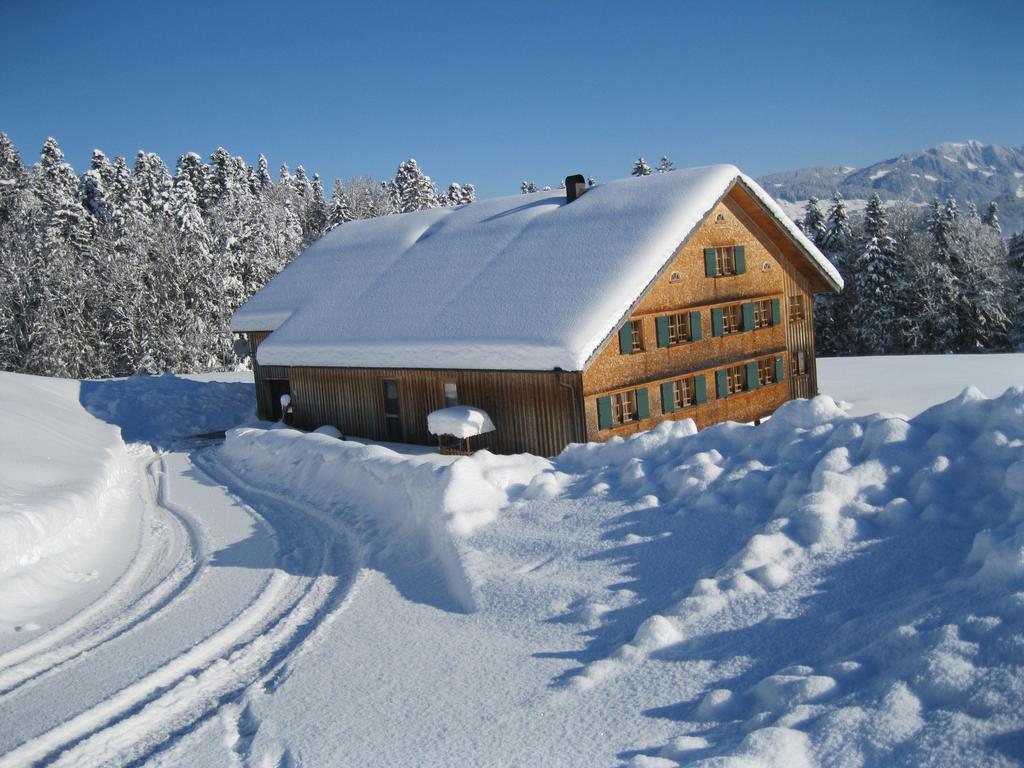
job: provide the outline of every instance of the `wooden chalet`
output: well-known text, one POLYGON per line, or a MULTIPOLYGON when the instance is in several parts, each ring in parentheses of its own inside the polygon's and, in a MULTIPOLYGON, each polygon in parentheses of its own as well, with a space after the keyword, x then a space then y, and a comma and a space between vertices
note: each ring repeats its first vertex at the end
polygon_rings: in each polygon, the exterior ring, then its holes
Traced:
POLYGON ((567 190, 522 195, 345 224, 324 236, 236 312, 232 330, 246 334, 254 363, 258 413, 262 419, 279 419, 279 395, 289 393, 297 427, 335 426, 345 434, 379 440, 432 444, 426 414, 455 404, 479 407, 489 414, 496 430, 480 437, 476 446, 501 453, 557 454, 570 442, 598 441, 651 428, 662 420, 692 418, 700 428, 726 420, 749 422, 769 415, 786 400, 817 394, 812 311, 814 293, 842 290, 839 273, 758 185, 732 166, 712 166, 605 183, 588 189, 580 176, 567 178, 567 190))

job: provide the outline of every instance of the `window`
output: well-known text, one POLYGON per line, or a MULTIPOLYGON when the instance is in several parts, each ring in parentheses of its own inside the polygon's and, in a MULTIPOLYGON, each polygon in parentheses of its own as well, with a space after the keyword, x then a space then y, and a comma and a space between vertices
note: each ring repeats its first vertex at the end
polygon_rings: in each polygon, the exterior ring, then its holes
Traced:
POLYGON ((644 351, 643 338, 643 331, 642 320, 631 320, 623 324, 619 330, 619 350, 620 354, 632 354, 644 351))
POLYGON ((695 387, 693 378, 687 378, 673 382, 674 396, 674 405, 676 409, 680 409, 689 407, 695 404, 695 387))
POLYGON ((629 391, 617 394, 611 396, 612 408, 612 419, 615 424, 625 424, 637 420, 636 400, 634 391, 629 391))
POLYGON ((443 385, 444 407, 446 408, 458 405, 457 386, 455 382, 445 382, 443 385))
POLYGON ((804 298, 802 295, 791 295, 788 300, 789 306, 789 317, 790 321, 800 321, 805 319, 804 298))
POLYGON ((807 373, 806 366, 805 351, 799 351, 796 356, 791 357, 791 361, 792 375, 797 376, 805 375, 807 373))
POLYGON ((387 441, 400 441, 404 440, 401 415, 398 380, 383 380, 384 410, 387 441))
POLYGON ((716 221, 719 222, 724 222, 726 219, 725 215, 721 213, 718 213, 716 217, 716 221))
POLYGON ((776 366, 774 358, 771 357, 758 360, 758 383, 762 386, 775 383, 776 366))
POLYGON ((642 322, 643 321, 637 320, 630 322, 631 330, 631 339, 632 347, 631 351, 634 353, 643 351, 642 322))
POLYGON ((649 392, 646 386, 633 390, 604 396, 597 398, 597 412, 599 429, 610 429, 620 425, 641 421, 650 416, 649 392))
POLYGON ((735 248, 732 246, 720 247, 715 248, 716 268, 717 275, 733 275, 737 274, 735 253, 735 248))
POLYGON ((673 271, 670 276, 670 282, 679 282, 683 279, 681 273, 677 271, 673 271))
POLYGON ((742 332, 742 316, 740 304, 734 304, 722 308, 722 334, 725 335, 742 332))
POLYGON ((747 387, 747 370, 745 365, 740 365, 731 367, 726 369, 726 390, 727 394, 735 394, 744 391, 747 387))
POLYGON ((689 314, 676 314, 668 317, 669 344, 672 345, 680 344, 691 340, 690 318, 689 314))
POLYGON ((754 328, 757 329, 771 326, 772 322, 772 308, 771 299, 766 300, 753 301, 754 311, 754 328))

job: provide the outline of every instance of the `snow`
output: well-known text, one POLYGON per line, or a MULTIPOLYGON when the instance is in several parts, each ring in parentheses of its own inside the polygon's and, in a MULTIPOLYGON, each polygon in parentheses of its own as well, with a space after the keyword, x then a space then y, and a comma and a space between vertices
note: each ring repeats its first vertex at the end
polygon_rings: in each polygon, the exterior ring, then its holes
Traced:
POLYGON ((877 171, 876 171, 869 175, 869 179, 873 181, 884 177, 888 175, 892 172, 892 169, 882 169, 877 171))
POLYGON ((258 360, 265 365, 313 365, 439 367, 477 369, 580 370, 703 217, 735 182, 747 188, 790 233, 827 280, 839 286, 843 282, 834 268, 758 185, 729 164, 601 183, 569 205, 562 191, 478 201, 466 206, 434 209, 355 222, 334 229, 310 247, 235 313, 231 324, 234 331, 274 331, 260 346, 258 360))
MULTIPOLYGON (((108 424, 94 417, 78 383, 1 375, 3 460, 0 525, 23 510, 68 516, 73 505, 55 508, 47 465, 98 526, 34 561, 0 572, 0 599, 6 599, 15 575, 27 589, 0 626, 0 765, 333 765, 473 765, 624 766, 1011 765, 1019 761, 1024 706, 1024 391, 1024 355, 822 360, 820 398, 788 403, 759 426, 725 423, 698 432, 687 419, 605 444, 572 445, 559 456, 442 456, 250 422, 229 430, 223 443, 190 443, 172 421, 144 413, 148 386, 158 407, 189 415, 194 426, 210 429, 232 415, 213 406, 225 383, 153 376, 102 391, 108 424), (43 575, 89 557, 97 574, 88 586, 46 590, 43 575), (137 435, 127 446, 117 427, 137 435)), ((51 526, 36 543, 61 534, 51 526)))
POLYGON ((435 435, 449 435, 462 439, 476 436, 494 431, 495 427, 487 413, 479 408, 467 406, 453 406, 448 408, 438 409, 428 414, 428 431, 435 435))

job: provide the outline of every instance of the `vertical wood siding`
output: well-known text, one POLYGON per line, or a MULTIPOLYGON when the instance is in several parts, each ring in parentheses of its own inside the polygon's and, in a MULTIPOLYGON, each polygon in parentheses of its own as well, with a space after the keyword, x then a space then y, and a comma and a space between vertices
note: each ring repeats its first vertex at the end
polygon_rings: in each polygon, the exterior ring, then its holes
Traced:
POLYGON ((248 332, 248 342, 253 369, 257 403, 257 415, 259 419, 269 420, 273 418, 274 406, 270 384, 271 380, 287 381, 289 377, 289 368, 282 366, 261 366, 256 361, 256 354, 259 346, 270 334, 269 331, 248 332))
POLYGON ((548 456, 558 454, 568 443, 583 440, 579 373, 562 373, 562 382, 572 386, 572 392, 558 385, 554 372, 292 367, 288 369, 296 426, 309 429, 332 424, 347 435, 386 441, 383 382, 391 378, 398 383, 403 441, 436 446, 436 439, 427 432, 427 414, 444 406, 443 383, 456 382, 459 404, 475 406, 487 411, 495 425, 495 432, 473 439, 473 447, 504 453, 527 452, 548 456), (581 412, 575 418, 573 408, 581 412))

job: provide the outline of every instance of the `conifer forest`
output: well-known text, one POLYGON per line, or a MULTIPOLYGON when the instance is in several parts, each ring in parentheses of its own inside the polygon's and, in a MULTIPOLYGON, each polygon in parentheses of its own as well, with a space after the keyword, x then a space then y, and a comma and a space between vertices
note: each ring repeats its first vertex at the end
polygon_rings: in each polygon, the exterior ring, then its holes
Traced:
POLYGON ((194 372, 232 368, 240 358, 228 326, 232 312, 307 246, 333 228, 357 219, 471 202, 476 196, 472 185, 453 183, 441 194, 413 159, 401 163, 394 178, 383 182, 366 177, 334 182, 329 199, 318 175, 282 166, 274 178, 262 154, 255 168, 219 147, 205 163, 195 152, 180 156, 173 173, 158 155, 140 151, 131 166, 121 156, 112 161, 97 149, 87 170, 79 175, 65 160, 56 139, 46 139, 38 163, 27 167, 8 137, 0 133, 0 370, 85 379, 142 373, 194 372))

